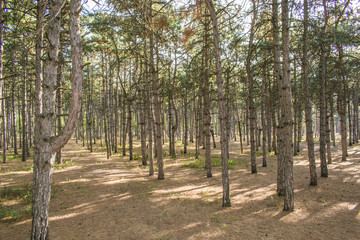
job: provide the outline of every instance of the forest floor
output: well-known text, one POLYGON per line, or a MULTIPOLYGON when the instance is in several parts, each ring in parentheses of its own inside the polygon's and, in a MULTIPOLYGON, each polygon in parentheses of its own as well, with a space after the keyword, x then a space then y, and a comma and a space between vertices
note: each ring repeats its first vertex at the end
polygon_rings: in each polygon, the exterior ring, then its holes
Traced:
MULTIPOLYGON (((258 174, 250 174, 249 151, 248 146, 244 150, 244 154, 240 154, 238 142, 232 143, 230 156, 232 169, 230 170, 231 208, 222 208, 221 167, 213 167, 213 178, 207 178, 205 171, 198 162, 194 162, 194 150, 190 148, 191 153, 184 155, 180 153, 180 145, 177 144, 178 155, 176 160, 165 157, 165 180, 160 181, 154 176, 148 176, 148 167, 142 167, 140 159, 129 161, 127 156, 123 157, 116 153, 107 161, 105 150, 96 145, 95 151, 91 153, 72 139, 63 150, 64 166, 56 166, 53 179, 49 226, 51 239, 67 240, 76 239, 132 239, 136 240, 147 239, 307 239, 360 239, 360 145, 350 146, 348 162, 340 162, 341 152, 338 147, 333 149, 333 164, 329 165, 329 178, 320 178, 319 158, 317 153, 318 186, 314 187, 309 186, 309 172, 305 148, 294 159, 295 211, 290 213, 283 211, 283 198, 276 196, 276 156, 268 156, 268 168, 261 167, 262 157, 258 155, 258 174)), ((31 186, 32 182, 31 159, 24 163, 19 159, 9 159, 8 163, 1 165, 1 196, 0 239, 5 240, 29 239, 31 227, 31 186)), ((214 161, 219 162, 219 146, 211 151, 214 161)), ((140 154, 138 141, 135 145, 135 153, 140 154)))

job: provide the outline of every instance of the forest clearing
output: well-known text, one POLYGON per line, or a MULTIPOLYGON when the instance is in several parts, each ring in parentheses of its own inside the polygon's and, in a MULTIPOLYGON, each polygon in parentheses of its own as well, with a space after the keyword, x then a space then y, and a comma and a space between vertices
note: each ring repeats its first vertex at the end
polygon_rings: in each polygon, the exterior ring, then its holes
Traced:
MULTIPOLYGON (((244 154, 240 154, 239 142, 231 142, 230 159, 234 162, 230 171, 232 208, 221 208, 221 174, 220 167, 214 167, 213 178, 206 178, 206 170, 195 165, 190 168, 188 163, 194 161, 194 150, 193 145, 187 155, 179 153, 176 159, 165 157, 165 180, 159 181, 153 176, 148 176, 148 167, 141 166, 141 159, 129 161, 128 156, 122 157, 115 155, 110 159, 106 159, 105 149, 98 146, 92 154, 73 139, 63 149, 64 162, 71 161, 70 165, 55 171, 53 183, 53 194, 51 199, 49 224, 52 239, 180 239, 350 239, 357 239, 360 235, 360 204, 359 200, 360 178, 360 144, 350 147, 348 161, 341 163, 341 153, 337 146, 333 150, 333 162, 329 167, 329 178, 319 178, 318 186, 308 186, 308 161, 304 156, 306 149, 294 158, 295 208, 294 212, 284 212, 282 208, 282 198, 276 195, 276 156, 269 156, 268 167, 264 168, 259 164, 259 172, 251 175, 249 156, 247 146, 244 154)), ((20 169, 32 165, 31 161, 23 163, 18 159, 1 166, 1 181, 2 189, 1 202, 3 207, 10 207, 18 212, 19 216, 2 219, 0 223, 0 240, 28 239, 31 227, 31 213, 25 211, 30 202, 18 196, 7 197, 3 195, 4 189, 24 189, 32 184, 32 172, 20 169)), ((140 145, 138 141, 134 146, 136 155, 140 153, 140 145)), ((214 159, 219 159, 219 149, 214 149, 214 159)))

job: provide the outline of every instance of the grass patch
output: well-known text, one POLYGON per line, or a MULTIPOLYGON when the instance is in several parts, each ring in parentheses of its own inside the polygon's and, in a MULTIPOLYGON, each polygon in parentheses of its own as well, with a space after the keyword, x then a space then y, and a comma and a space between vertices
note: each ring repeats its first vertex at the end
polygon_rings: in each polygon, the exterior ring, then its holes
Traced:
POLYGON ((142 158, 139 154, 134 154, 133 156, 133 160, 138 160, 142 158))
POLYGON ((75 164, 72 160, 68 159, 64 159, 62 163, 62 164, 55 163, 54 168, 56 170, 60 170, 73 166, 75 166, 75 164))
POLYGON ((270 207, 278 207, 280 203, 280 200, 278 195, 276 194, 271 196, 270 196, 267 202, 267 205, 270 207))
POLYGON ((17 212, 11 208, 10 207, 0 206, 0 219, 4 219, 8 220, 16 218, 18 216, 18 212, 17 212))
MULTIPOLYGON (((205 168, 205 159, 203 158, 200 158, 196 159, 192 160, 194 161, 188 162, 183 164, 182 167, 193 168, 205 168)), ((221 157, 217 155, 212 155, 211 157, 212 167, 221 167, 221 157)), ((228 161, 228 165, 229 169, 234 169, 234 166, 240 164, 239 161, 230 159, 228 161)))
POLYGON ((28 203, 30 203, 32 199, 32 186, 28 185, 23 186, 25 187, 5 187, 0 190, 0 198, 3 199, 21 199, 28 203))

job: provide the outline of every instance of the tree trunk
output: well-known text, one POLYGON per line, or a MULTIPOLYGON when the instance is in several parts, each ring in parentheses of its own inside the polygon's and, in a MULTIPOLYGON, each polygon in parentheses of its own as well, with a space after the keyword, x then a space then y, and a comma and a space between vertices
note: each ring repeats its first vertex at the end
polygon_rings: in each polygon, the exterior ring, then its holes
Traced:
POLYGON ((309 23, 308 14, 308 0, 304 0, 304 22, 303 45, 302 68, 302 78, 303 84, 305 116, 306 132, 306 138, 308 150, 308 156, 310 175, 310 186, 317 186, 317 176, 315 159, 313 130, 312 109, 310 100, 311 98, 309 78, 309 72, 308 49, 308 27, 309 23))
POLYGON ((278 87, 279 91, 279 100, 280 112, 278 142, 279 143, 278 150, 278 161, 283 163, 284 171, 284 177, 283 181, 284 189, 284 211, 294 211, 294 197, 293 174, 293 156, 292 129, 293 125, 291 91, 290 73, 289 46, 289 11, 288 0, 282 0, 281 6, 282 10, 282 34, 283 38, 282 45, 283 57, 282 72, 283 78, 280 79, 278 87))
POLYGON ((252 57, 254 49, 253 43, 254 37, 254 27, 256 19, 257 14, 255 0, 252 0, 253 8, 252 6, 253 11, 253 15, 252 18, 250 31, 249 48, 246 60, 246 71, 248 83, 248 89, 249 93, 248 98, 250 118, 250 137, 251 159, 251 172, 252 174, 257 173, 256 156, 256 143, 255 139, 256 117, 256 109, 254 101, 254 95, 253 70, 251 69, 251 65, 252 57))
POLYGON ((320 112, 320 150, 321 172, 321 177, 328 177, 328 173, 326 157, 326 111, 327 113, 326 106, 326 98, 327 100, 326 91, 326 72, 327 54, 326 47, 325 36, 327 29, 327 25, 328 17, 327 13, 326 0, 323 0, 324 8, 325 21, 322 30, 320 41, 320 50, 319 73, 319 78, 321 86, 320 112))
MULTIPOLYGON (((210 75, 210 71, 209 62, 210 58, 209 53, 209 41, 208 37, 209 25, 210 23, 208 17, 206 17, 204 25, 205 30, 204 39, 204 94, 204 106, 203 110, 204 120, 204 124, 205 146, 205 167, 207 171, 207 178, 212 177, 212 173, 211 152, 211 138, 210 140, 211 135, 210 130, 211 120, 210 109, 211 105, 210 94, 210 85, 209 81, 210 75)), ((205 10, 206 16, 209 12, 205 10)))
MULTIPOLYGON (((278 97, 279 105, 281 113, 279 120, 279 124, 277 134, 277 148, 276 148, 278 156, 277 179, 277 191, 278 195, 284 195, 285 193, 285 157, 285 135, 287 132, 284 128, 288 126, 282 126, 286 118, 284 111, 287 107, 286 96, 287 98, 287 83, 288 79, 284 80, 284 76, 281 75, 280 56, 279 29, 278 22, 278 4, 277 0, 273 0, 273 30, 274 52, 274 73, 276 80, 278 88, 278 97), (284 86, 284 90, 280 89, 284 86)), ((284 72, 288 73, 286 68, 284 72)), ((288 4, 285 2, 284 6, 288 4)), ((285 56, 288 53, 284 53, 285 56)), ((292 121, 288 122, 292 124, 292 121)), ((287 65, 288 63, 283 62, 287 65)), ((292 138, 290 142, 292 143, 292 138)), ((285 15, 288 13, 284 13, 285 15)))
POLYGON ((209 11, 212 22, 214 39, 214 47, 216 67, 216 76, 218 92, 218 103, 220 126, 221 148, 222 170, 223 195, 222 204, 223 207, 231 207, 230 198, 230 185, 229 181, 228 160, 227 155, 228 157, 228 150, 226 147, 227 140, 226 127, 226 122, 227 118, 226 113, 226 107, 224 101, 223 84, 222 75, 222 71, 220 57, 220 50, 219 35, 217 19, 216 13, 213 4, 211 0, 205 0, 209 11))
MULTIPOLYGON (((155 125, 155 141, 157 158, 158 174, 158 180, 162 180, 165 179, 163 165, 162 137, 161 118, 161 106, 159 92, 159 81, 157 73, 155 68, 154 57, 154 34, 152 31, 150 34, 150 66, 152 82, 153 92, 154 109, 155 125)), ((152 0, 150 0, 150 22, 153 26, 152 11, 152 0)))
POLYGON ((332 144, 335 148, 336 144, 335 131, 334 114, 334 107, 333 98, 332 96, 328 99, 330 99, 330 126, 331 136, 332 144))
MULTIPOLYGON (((56 91, 57 119, 57 134, 60 135, 61 135, 62 131, 62 123, 61 119, 62 109, 62 96, 61 92, 62 78, 62 61, 63 63, 62 54, 60 50, 59 55, 59 62, 57 72, 57 85, 58 87, 56 91)), ((56 160, 55 158, 56 163, 61 164, 62 164, 62 153, 61 148, 56 154, 56 160)))
MULTIPOLYGON (((23 60, 22 58, 23 64, 23 72, 22 91, 22 131, 23 135, 22 144, 23 148, 22 149, 22 161, 26 161, 26 158, 28 150, 27 122, 27 73, 26 69, 27 63, 26 49, 24 49, 23 60)), ((25 36, 23 36, 24 40, 23 43, 25 48, 25 36)), ((5 141, 4 144, 6 144, 5 141)), ((4 133, 5 135, 5 130, 4 133)))
POLYGON ((266 87, 267 80, 266 77, 266 70, 264 65, 263 81, 261 87, 262 96, 261 99, 261 116, 262 134, 262 147, 263 163, 262 167, 267 167, 267 163, 266 154, 267 154, 266 149, 266 140, 267 130, 266 132, 267 127, 265 117, 266 99, 265 91, 266 87))
POLYGON ((131 110, 132 101, 128 101, 128 119, 127 118, 128 126, 128 133, 129 151, 129 159, 130 161, 133 160, 133 138, 132 121, 132 108, 131 110))
POLYGON ((3 126, 2 124, 3 152, 3 163, 6 163, 6 148, 7 150, 6 141, 6 126, 5 107, 5 99, 3 94, 4 92, 4 79, 2 78, 3 68, 3 19, 3 4, 4 4, 3 0, 0 0, 0 89, 1 109, 2 120, 3 126))
POLYGON ((80 110, 81 102, 82 76, 82 62, 80 26, 80 14, 81 0, 71 0, 70 5, 70 34, 72 57, 72 91, 71 104, 69 110, 69 115, 62 135, 53 138, 53 128, 55 121, 55 109, 54 94, 56 87, 56 82, 60 33, 60 22, 61 18, 60 13, 63 6, 63 1, 55 1, 49 3, 49 12, 51 21, 48 22, 48 30, 47 35, 48 41, 52 43, 47 49, 47 59, 45 60, 44 79, 43 83, 41 82, 41 49, 37 49, 42 43, 45 8, 41 0, 38 4, 37 34, 36 69, 40 71, 36 71, 36 110, 35 121, 36 125, 35 138, 34 172, 33 197, 33 204, 32 209, 33 219, 32 224, 31 239, 49 239, 48 220, 52 177, 55 158, 55 154, 59 149, 63 147, 70 138, 76 126, 80 110), (41 96, 41 86, 43 86, 43 93, 41 96))

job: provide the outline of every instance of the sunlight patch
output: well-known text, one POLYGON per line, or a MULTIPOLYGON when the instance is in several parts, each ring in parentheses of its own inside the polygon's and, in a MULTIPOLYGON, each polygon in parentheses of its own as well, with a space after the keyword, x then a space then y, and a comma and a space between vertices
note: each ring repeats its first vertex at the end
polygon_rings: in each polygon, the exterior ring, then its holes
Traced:
POLYGON ((303 220, 309 217, 310 215, 310 213, 304 209, 302 208, 298 208, 300 209, 295 209, 294 212, 292 212, 286 215, 280 219, 282 221, 288 223, 295 223, 303 220))

